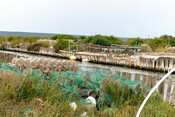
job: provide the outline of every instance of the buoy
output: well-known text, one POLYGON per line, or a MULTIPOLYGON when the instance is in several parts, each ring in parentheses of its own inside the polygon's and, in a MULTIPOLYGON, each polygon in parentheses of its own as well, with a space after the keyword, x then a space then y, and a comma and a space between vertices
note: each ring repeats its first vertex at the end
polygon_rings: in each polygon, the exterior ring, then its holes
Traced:
POLYGON ((87 98, 86 97, 85 105, 86 103, 86 108, 89 110, 92 108, 96 107, 96 101, 94 97, 90 96, 87 98))
POLYGON ((78 59, 74 56, 70 56, 70 58, 69 56, 70 60, 74 60, 78 59))

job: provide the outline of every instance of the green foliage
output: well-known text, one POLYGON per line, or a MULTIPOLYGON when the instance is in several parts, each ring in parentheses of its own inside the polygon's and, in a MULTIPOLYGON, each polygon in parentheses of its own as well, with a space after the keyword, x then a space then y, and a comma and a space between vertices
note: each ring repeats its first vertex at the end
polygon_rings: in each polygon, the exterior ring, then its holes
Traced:
POLYGON ((132 38, 128 40, 128 45, 133 46, 139 46, 144 43, 144 40, 139 38, 132 38))
POLYGON ((91 36, 86 39, 83 39, 83 42, 86 43, 90 43, 98 45, 107 46, 111 46, 111 44, 122 44, 122 41, 120 39, 113 36, 109 36, 95 35, 96 36, 91 36))
MULTIPOLYGON (((10 72, 6 72, 0 71, 0 109, 0 116, 10 116, 17 117, 22 116, 25 110, 29 109, 33 111, 35 117, 46 116, 80 116, 83 112, 87 112, 89 116, 93 116, 94 117, 98 116, 105 117, 132 117, 136 116, 136 114, 140 106, 144 99, 142 95, 133 95, 135 94, 130 95, 131 92, 126 88, 121 88, 121 85, 116 82, 113 82, 113 80, 108 80, 104 85, 103 90, 110 94, 111 97, 116 100, 116 103, 113 103, 111 107, 100 108, 100 110, 94 109, 87 111, 84 104, 79 104, 77 100, 65 100, 65 96, 58 85, 50 83, 46 80, 42 79, 38 81, 38 77, 31 78, 27 76, 25 77, 19 74, 14 73, 10 72), (71 109, 70 105, 69 105, 71 101, 75 101, 78 106, 76 110, 71 109), (41 99, 45 102, 41 105, 41 102, 38 102, 37 99, 41 99), (124 103, 118 103, 118 99, 122 101, 124 103), (118 106, 117 104, 122 104, 118 106)), ((157 117, 174 116, 175 112, 174 107, 164 102, 162 97, 158 93, 158 95, 150 97, 141 113, 140 117, 153 117, 157 117)))
POLYGON ((34 43, 36 43, 37 39, 38 40, 42 38, 34 37, 19 37, 10 36, 6 37, 0 37, 0 43, 7 43, 7 42, 12 44, 12 47, 17 47, 21 44, 26 45, 30 45, 34 43))
POLYGON ((79 39, 86 39, 86 37, 84 36, 80 36, 79 39))
POLYGON ((0 45, 0 50, 3 50, 4 49, 4 45, 0 45))
POLYGON ((63 50, 67 48, 68 48, 69 44, 68 40, 59 39, 59 40, 54 46, 55 51, 63 50))
POLYGON ((165 47, 169 44, 166 43, 166 40, 158 38, 154 38, 156 39, 150 39, 149 44, 150 47, 154 50, 159 47, 165 47))
POLYGON ((48 48, 49 46, 49 44, 45 42, 38 42, 33 44, 32 44, 28 47, 28 51, 39 51, 40 47, 43 47, 48 48))
POLYGON ((138 103, 139 105, 139 101, 137 99, 143 100, 144 98, 144 97, 141 93, 137 94, 134 94, 133 91, 128 88, 128 86, 122 85, 122 82, 117 81, 113 79, 106 79, 108 80, 104 80, 102 83, 102 92, 103 90, 106 94, 110 95, 115 102, 115 106, 119 108, 120 108, 129 104, 129 105, 136 106, 137 106, 138 103))
POLYGON ((50 38, 53 40, 56 40, 59 39, 57 40, 62 39, 69 39, 73 40, 78 39, 74 36, 63 34, 59 34, 61 35, 56 35, 50 38))
POLYGON ((16 38, 13 36, 8 36, 7 39, 9 41, 11 41, 16 38))
POLYGON ((175 46, 175 37, 174 37, 170 35, 163 35, 159 37, 161 38, 159 39, 163 39, 167 42, 166 43, 172 46, 175 46))

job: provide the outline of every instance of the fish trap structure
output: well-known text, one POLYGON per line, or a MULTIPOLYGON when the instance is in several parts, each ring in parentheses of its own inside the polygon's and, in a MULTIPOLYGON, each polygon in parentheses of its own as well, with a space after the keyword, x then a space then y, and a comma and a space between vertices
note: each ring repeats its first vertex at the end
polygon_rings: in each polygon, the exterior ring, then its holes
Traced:
MULTIPOLYGON (((22 78, 24 77, 34 79, 36 79, 38 84, 40 82, 43 80, 48 82, 49 83, 53 84, 57 84, 59 90, 65 95, 65 99, 69 100, 70 99, 71 99, 85 103, 87 97, 94 97, 97 103, 96 107, 99 108, 105 106, 103 105, 110 106, 115 102, 115 103, 123 101, 126 96, 122 96, 123 93, 128 94, 126 95, 130 94, 139 95, 140 93, 144 93, 142 95, 144 96, 149 92, 151 88, 148 87, 143 83, 138 80, 132 81, 125 77, 118 75, 112 74, 112 72, 111 71, 99 70, 87 71, 83 71, 79 70, 78 72, 67 72, 69 71, 58 73, 60 72, 54 71, 49 74, 50 78, 49 80, 44 72, 49 71, 49 67, 46 65, 42 66, 42 70, 37 69, 33 69, 30 67, 26 68, 22 71, 17 67, 8 64, 2 63, 0 63, 0 73, 8 73, 13 72, 17 74, 22 78), (121 92, 112 93, 107 89, 113 89, 121 92), (122 98, 117 98, 117 102, 116 99, 112 97, 114 96, 112 95, 117 95, 122 98)), ((19 59, 15 60, 12 61, 17 63, 16 64, 21 66, 25 60, 25 58, 21 58, 18 60, 19 59)), ((31 62, 39 60, 37 59, 33 59, 31 62)), ((62 65, 67 61, 64 61, 62 65)), ((25 90, 27 89, 22 89, 25 90)))
POLYGON ((75 72, 79 71, 79 68, 77 62, 73 61, 63 60, 50 59, 38 58, 29 58, 22 57, 18 58, 13 58, 10 64, 17 67, 18 68, 22 70, 27 68, 29 67, 33 69, 37 69, 42 71, 43 73, 48 74, 54 71, 56 71, 60 73, 63 72, 75 72))

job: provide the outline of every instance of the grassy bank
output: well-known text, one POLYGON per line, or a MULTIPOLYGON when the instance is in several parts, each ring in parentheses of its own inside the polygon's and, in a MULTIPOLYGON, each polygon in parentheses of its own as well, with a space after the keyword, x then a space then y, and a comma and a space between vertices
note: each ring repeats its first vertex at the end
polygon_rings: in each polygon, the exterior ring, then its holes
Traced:
MULTIPOLYGON (((86 110, 85 104, 80 102, 76 99, 71 99, 66 97, 59 86, 57 84, 53 84, 45 80, 40 79, 39 81, 37 77, 33 78, 25 77, 20 74, 9 72, 6 73, 0 70, 0 116, 5 117, 11 116, 16 117, 23 116, 25 111, 28 109, 31 109, 34 117, 48 117, 63 116, 67 117, 80 116, 83 112, 87 112, 89 116, 96 117, 96 116, 105 117, 115 117, 113 116, 122 117, 134 117, 136 114, 144 98, 142 94, 130 95, 126 93, 122 93, 122 89, 116 87, 121 87, 115 82, 109 80, 103 84, 104 89, 102 91, 110 93, 111 97, 115 100, 113 104, 109 107, 104 105, 99 108, 99 110, 93 108, 90 110, 86 110), (78 108, 74 111, 69 105, 71 101, 76 101, 78 108), (124 101, 119 102, 120 99, 124 99, 124 101)), ((148 101, 141 114, 141 116, 146 117, 158 117, 173 116, 175 115, 175 111, 173 107, 164 102, 161 96, 157 95, 150 98, 148 101)))

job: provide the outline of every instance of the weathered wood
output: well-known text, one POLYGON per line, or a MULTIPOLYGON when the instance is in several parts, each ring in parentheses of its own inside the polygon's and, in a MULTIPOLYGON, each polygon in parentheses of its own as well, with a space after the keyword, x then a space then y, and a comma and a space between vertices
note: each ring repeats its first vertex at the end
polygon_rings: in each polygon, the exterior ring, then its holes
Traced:
POLYGON ((128 80, 131 80, 131 73, 126 73, 126 78, 128 78, 128 80))
POLYGON ((116 69, 114 74, 116 75, 120 75, 120 71, 117 70, 116 69))
POLYGON ((143 75, 142 81, 143 83, 147 83, 147 75, 143 75))
POLYGON ((140 80, 140 74, 135 74, 135 79, 133 80, 140 80))
POLYGON ((156 85, 157 81, 156 77, 152 77, 151 85, 151 89, 152 88, 156 85))
POLYGON ((171 90, 172 86, 172 82, 173 80, 174 79, 170 78, 168 80, 168 86, 167 93, 166 102, 169 103, 170 99, 171 90))
POLYGON ((147 78, 147 86, 150 87, 152 86, 152 78, 153 77, 149 76, 147 78))
POLYGON ((160 84, 158 90, 159 88, 159 93, 164 96, 165 83, 165 80, 160 84))
POLYGON ((172 95, 171 100, 171 104, 174 105, 175 103, 175 83, 174 81, 174 86, 172 95))
POLYGON ((126 76, 126 72, 122 72, 122 76, 126 76))

